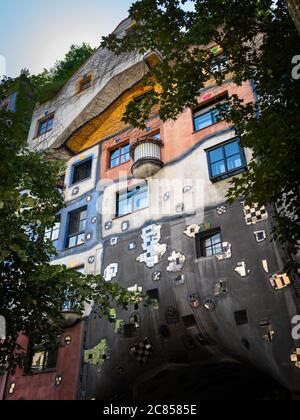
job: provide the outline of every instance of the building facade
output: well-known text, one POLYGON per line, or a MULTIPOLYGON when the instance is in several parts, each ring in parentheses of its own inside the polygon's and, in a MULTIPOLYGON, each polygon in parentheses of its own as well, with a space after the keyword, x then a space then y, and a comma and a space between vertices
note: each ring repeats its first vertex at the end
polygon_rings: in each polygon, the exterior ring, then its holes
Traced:
MULTIPOLYGON (((150 307, 131 307, 126 311, 112 310, 110 322, 99 317, 96 308, 88 306, 81 319, 73 319, 70 308, 65 308, 66 327, 56 357, 36 349, 31 372, 25 375, 21 371, 2 379, 2 399, 105 399, 123 395, 133 399, 142 399, 172 396, 172 389, 160 389, 162 377, 169 376, 178 393, 188 385, 189 378, 175 377, 178 368, 188 371, 227 362, 254 366, 272 377, 292 392, 300 391, 300 342, 292 338, 292 318, 299 313, 299 300, 294 282, 284 271, 284 253, 271 236, 273 208, 248 205, 243 198, 230 205, 225 201, 230 179, 246 170, 251 158, 251 151, 243 149, 234 129, 218 117, 218 104, 228 104, 230 95, 236 94, 246 102, 256 101, 254 84, 250 81, 238 87, 228 76, 222 86, 216 86, 212 80, 202 92, 195 110, 187 109, 174 121, 161 122, 155 108, 145 130, 134 129, 121 121, 127 104, 148 92, 141 80, 160 57, 156 52, 142 57, 135 54, 118 57, 100 48, 73 77, 54 100, 35 109, 28 141, 31 150, 53 149, 67 159, 64 194, 67 206, 60 212, 55 228, 46 233, 56 246, 59 255, 52 264, 64 264, 87 274, 102 274, 107 282, 116 282, 131 290, 142 290, 158 303, 150 307)), ((130 29, 130 20, 125 20, 115 30, 120 36, 130 29)), ((221 52, 213 46, 216 54, 221 52)))

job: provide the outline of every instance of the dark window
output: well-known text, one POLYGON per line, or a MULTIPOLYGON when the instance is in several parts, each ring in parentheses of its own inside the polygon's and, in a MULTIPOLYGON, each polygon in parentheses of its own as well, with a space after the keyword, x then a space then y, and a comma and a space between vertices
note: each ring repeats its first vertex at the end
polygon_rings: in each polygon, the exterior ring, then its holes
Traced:
POLYGON ((51 345, 42 344, 40 345, 34 345, 31 350, 30 354, 29 367, 29 371, 34 373, 37 372, 42 372, 47 370, 56 368, 58 352, 58 343, 51 345))
POLYGON ((90 75, 87 75, 83 76, 82 80, 80 80, 79 85, 79 92, 81 92, 87 89, 91 86, 92 80, 92 76, 90 75))
POLYGON ((241 310, 243 311, 238 311, 234 313, 235 321, 237 326, 248 324, 248 318, 247 311, 245 310, 241 310))
POLYGON ((52 130, 53 126, 54 119, 54 115, 51 115, 44 119, 39 122, 38 131, 37 135, 39 136, 48 132, 52 130))
POLYGON ((152 300, 154 300, 158 302, 159 302, 159 290, 157 289, 151 289, 153 290, 148 290, 147 293, 148 297, 152 300))
POLYGON ((69 218, 68 234, 67 243, 67 248, 69 248, 77 246, 85 243, 85 234, 87 214, 87 209, 86 207, 77 211, 70 213, 69 218))
POLYGON ((146 208, 148 205, 148 184, 144 184, 128 190, 127 191, 118 193, 117 196, 116 217, 120 217, 134 212, 146 208))
POLYGON ((110 168, 113 168, 118 166, 130 160, 130 145, 128 144, 126 144, 116 149, 111 152, 110 161, 110 168))
POLYGON ((185 328, 189 328, 193 327, 197 325, 196 319, 195 319, 194 315, 190 315, 182 317, 183 325, 184 323, 185 328))
POLYGON ((195 110, 193 115, 194 121, 194 130, 199 131, 212 125, 222 120, 220 113, 220 109, 227 110, 230 106, 228 100, 228 95, 226 95, 219 97, 202 107, 195 110))
POLYGON ((219 254, 223 252, 221 232, 218 228, 218 230, 200 233, 196 235, 196 240, 197 258, 206 257, 208 257, 219 254))
POLYGON ((83 181, 91 176, 92 166, 92 158, 80 163, 75 165, 73 169, 72 185, 73 184, 83 181))
POLYGON ((234 140, 226 143, 216 147, 207 151, 208 162, 209 166, 210 179, 213 181, 224 179, 246 170, 246 161, 245 157, 244 152, 240 144, 239 138, 234 140))
POLYGON ((52 228, 48 229, 46 229, 45 234, 45 238, 46 240, 55 241, 57 240, 59 236, 60 228, 61 223, 60 216, 58 216, 54 226, 52 228))

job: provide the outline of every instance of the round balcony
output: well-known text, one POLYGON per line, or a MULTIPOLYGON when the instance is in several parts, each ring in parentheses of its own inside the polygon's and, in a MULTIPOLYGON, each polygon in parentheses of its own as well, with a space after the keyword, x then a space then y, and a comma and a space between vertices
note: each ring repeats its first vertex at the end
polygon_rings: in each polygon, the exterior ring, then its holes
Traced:
POLYGON ((154 175, 163 167, 163 163, 161 159, 161 151, 163 144, 160 140, 150 137, 140 139, 131 145, 130 153, 133 160, 132 171, 133 176, 137 179, 146 179, 154 175))
POLYGON ((80 313, 71 310, 67 311, 63 310, 61 313, 63 319, 63 323, 62 327, 65 328, 69 328, 71 327, 81 320, 82 316, 80 313))

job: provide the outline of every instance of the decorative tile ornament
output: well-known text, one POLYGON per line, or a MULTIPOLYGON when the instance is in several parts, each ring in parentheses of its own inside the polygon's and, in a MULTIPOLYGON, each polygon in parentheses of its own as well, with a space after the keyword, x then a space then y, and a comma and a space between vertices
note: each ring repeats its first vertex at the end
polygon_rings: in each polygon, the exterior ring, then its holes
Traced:
POLYGON ((262 231, 255 231, 254 233, 256 241, 257 242, 259 243, 265 241, 267 237, 265 230, 260 230, 262 231))
POLYGON ((112 227, 112 222, 111 221, 106 223, 105 224, 105 230, 110 230, 112 227))
POLYGON ((133 286, 128 288, 127 290, 128 292, 137 293, 142 293, 143 289, 143 288, 139 286, 137 284, 133 286))
POLYGON ((260 323, 260 326, 262 334, 262 339, 267 342, 272 342, 275 334, 275 332, 272 326, 268 321, 264 321, 260 323))
POLYGON ((185 277, 184 275, 180 275, 176 277, 175 280, 175 286, 180 286, 185 284, 185 277))
POLYGON ((160 271, 155 271, 157 272, 154 272, 152 276, 152 280, 156 282, 161 280, 162 274, 160 271))
POLYGON ((269 269, 268 260, 262 260, 262 264, 263 268, 266 273, 269 273, 269 269))
POLYGON ((181 203, 177 205, 176 208, 176 213, 182 213, 184 210, 184 203, 181 203))
POLYGON ((291 362, 298 368, 300 369, 300 348, 298 348, 291 354, 290 358, 291 362))
POLYGON ((198 233, 199 233, 201 229, 200 225, 196 224, 191 224, 193 225, 188 226, 186 230, 185 229, 184 234, 191 238, 195 238, 198 233))
POLYGON ((216 284, 214 288, 214 296, 219 298, 220 297, 228 294, 229 290, 228 289, 227 281, 226 280, 222 280, 216 284))
POLYGON ((223 252, 224 253, 216 255, 217 260, 221 261, 223 260, 230 259, 232 256, 232 251, 231 253, 232 246, 229 242, 225 242, 222 244, 223 252))
POLYGON ((137 246, 135 242, 131 242, 130 244, 129 242, 128 248, 130 251, 134 250, 138 247, 137 246))
POLYGON ((10 384, 8 393, 11 395, 14 393, 16 387, 16 383, 14 382, 10 384))
POLYGON ((79 187, 75 187, 72 191, 72 195, 74 196, 78 194, 79 192, 79 187))
POLYGON ((183 193, 188 193, 192 191, 192 186, 191 185, 187 185, 183 187, 183 193))
POLYGON ((97 367, 100 368, 104 365, 103 364, 107 357, 106 356, 107 343, 105 339, 102 339, 99 344, 92 349, 84 351, 84 362, 97 367))
POLYGON ((141 237, 143 241, 142 246, 143 252, 137 259, 138 262, 145 263, 148 268, 152 268, 161 261, 163 257, 167 250, 167 244, 160 244, 161 236, 161 225, 154 224, 142 229, 142 233, 141 237))
POLYGON ((55 386, 57 386, 57 387, 61 385, 63 379, 62 376, 56 376, 55 379, 55 386))
POLYGON ((86 201, 89 202, 92 200, 92 196, 88 195, 90 196, 87 196, 86 201))
POLYGON ((133 356, 136 361, 137 365, 142 365, 146 363, 151 357, 153 353, 153 348, 151 343, 149 339, 145 337, 145 339, 137 343, 133 346, 130 349, 130 355, 133 356))
POLYGON ((190 304, 193 309, 197 309, 199 308, 201 304, 201 300, 200 295, 199 293, 192 293, 188 296, 188 300, 190 304))
POLYGON ((110 282, 111 280, 117 276, 118 272, 118 263, 112 263, 105 269, 104 274, 103 276, 106 282, 110 282))
POLYGON ((86 240, 89 241, 91 240, 93 235, 91 234, 93 233, 87 233, 86 236, 86 240))
POLYGON ((259 207, 258 204, 253 204, 252 206, 246 205, 243 203, 244 208, 245 220, 247 225, 254 225, 257 223, 268 219, 268 214, 266 209, 265 206, 259 207))
POLYGON ((237 272, 241 277, 245 277, 250 274, 250 270, 247 269, 247 265, 246 262, 242 261, 244 262, 239 262, 237 263, 237 267, 235 268, 235 272, 237 272))
POLYGON ((290 280, 286 273, 282 274, 275 274, 269 279, 272 287, 276 290, 280 290, 287 287, 291 284, 290 280))
POLYGON ((170 192, 166 192, 164 195, 164 200, 167 201, 170 199, 170 192))
POLYGON ((215 310, 216 306, 216 302, 215 298, 211 297, 209 297, 205 299, 204 304, 204 308, 211 312, 215 310))
POLYGON ((226 213, 227 211, 227 207, 225 206, 219 206, 216 211, 219 216, 220 216, 226 213))
POLYGON ((116 246, 118 242, 118 237, 113 237, 112 239, 111 237, 110 244, 112 246, 116 246))
POLYGON ((170 257, 168 258, 169 264, 167 268, 167 271, 170 272, 177 272, 181 271, 184 265, 186 258, 184 255, 179 252, 173 251, 170 257))
POLYGON ((121 226, 122 232, 128 231, 129 227, 130 226, 129 221, 124 221, 121 226))
POLYGON ((92 256, 88 258, 88 262, 89 264, 93 264, 95 262, 95 258, 96 257, 92 256))
POLYGON ((96 216, 91 219, 92 224, 95 224, 97 221, 97 217, 96 216))

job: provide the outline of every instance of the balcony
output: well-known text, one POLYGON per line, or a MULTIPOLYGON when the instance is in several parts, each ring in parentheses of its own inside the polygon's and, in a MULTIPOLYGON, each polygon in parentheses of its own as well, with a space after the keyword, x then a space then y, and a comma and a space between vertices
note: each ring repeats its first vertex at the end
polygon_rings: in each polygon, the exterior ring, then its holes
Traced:
POLYGON ((161 159, 161 150, 163 146, 161 140, 150 137, 146 137, 138 140, 131 145, 130 151, 131 157, 133 160, 132 172, 133 176, 137 179, 146 179, 154 175, 163 167, 163 163, 161 159))
POLYGON ((76 309, 75 308, 75 304, 69 300, 66 300, 61 310, 61 314, 63 319, 63 323, 62 327, 65 328, 69 328, 76 324, 77 323, 82 319, 82 314, 76 309))

